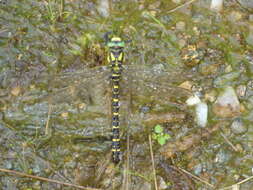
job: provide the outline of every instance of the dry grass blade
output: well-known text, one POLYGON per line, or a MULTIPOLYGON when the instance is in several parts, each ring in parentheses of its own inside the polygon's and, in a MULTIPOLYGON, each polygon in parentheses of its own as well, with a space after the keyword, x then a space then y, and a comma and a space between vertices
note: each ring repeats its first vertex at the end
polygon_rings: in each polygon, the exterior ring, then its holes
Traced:
POLYGON ((238 152, 238 150, 232 143, 225 135, 226 134, 223 134, 222 132, 220 133, 221 135, 227 143, 231 146, 234 151, 238 152))
POLYGON ((45 135, 48 135, 49 133, 49 123, 51 115, 52 109, 52 105, 50 100, 49 102, 48 111, 48 115, 45 129, 45 135))
POLYGON ((103 190, 101 189, 93 188, 81 186, 73 184, 63 182, 47 178, 31 175, 24 173, 12 170, 11 170, 0 168, 0 172, 10 173, 11 174, 18 175, 24 177, 26 177, 39 180, 48 182, 55 183, 65 186, 74 187, 78 189, 89 190, 103 190))
POLYGON ((206 181, 207 180, 204 180, 194 175, 187 171, 182 168, 179 168, 181 171, 189 175, 195 179, 202 182, 203 183, 207 185, 212 188, 214 188, 214 186, 206 181))
POLYGON ((238 186, 248 181, 253 179, 253 176, 251 176, 247 178, 231 186, 225 187, 218 190, 225 190, 232 189, 233 190, 233 188, 237 187, 235 188, 240 187, 238 186))
POLYGON ((236 184, 232 186, 232 190, 240 190, 240 189, 239 185, 236 184))
POLYGON ((197 0, 191 0, 187 2, 181 5, 180 5, 173 9, 167 12, 167 13, 171 13, 179 9, 192 3, 196 1, 197 0))
POLYGON ((129 188, 129 171, 128 173, 129 169, 130 153, 130 144, 129 133, 127 136, 127 158, 126 165, 124 173, 124 183, 123 188, 124 190, 128 190, 129 188))
POLYGON ((152 146, 152 142, 151 135, 149 135, 149 142, 150 150, 152 165, 153 173, 154 177, 155 189, 158 190, 157 181, 156 177, 156 173, 154 161, 153 153, 152 146))

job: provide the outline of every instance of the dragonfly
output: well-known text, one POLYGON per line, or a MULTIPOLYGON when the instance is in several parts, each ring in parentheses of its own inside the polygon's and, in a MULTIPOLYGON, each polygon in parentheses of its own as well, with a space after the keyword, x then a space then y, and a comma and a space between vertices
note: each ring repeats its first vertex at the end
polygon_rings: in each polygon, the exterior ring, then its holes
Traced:
MULTIPOLYGON (((185 111, 184 101, 190 96, 192 92, 179 87, 179 84, 187 80, 198 80, 192 71, 187 71, 160 63, 156 64, 137 64, 127 64, 124 57, 125 49, 125 43, 118 37, 114 37, 107 43, 108 49, 108 65, 76 70, 67 70, 61 73, 47 74, 42 74, 34 80, 28 89, 16 99, 21 103, 29 105, 36 104, 49 104, 53 106, 50 119, 56 133, 60 135, 70 135, 74 140, 79 140, 85 136, 84 140, 88 140, 92 138, 101 140, 110 139, 111 141, 112 158, 114 163, 118 163, 122 158, 120 147, 120 139, 126 132, 131 130, 130 126, 134 123, 150 123, 150 118, 164 110, 185 111)), ((161 122, 166 121, 166 118, 157 117, 156 122, 161 122)), ((44 120, 47 120, 47 115, 44 115, 44 120)))

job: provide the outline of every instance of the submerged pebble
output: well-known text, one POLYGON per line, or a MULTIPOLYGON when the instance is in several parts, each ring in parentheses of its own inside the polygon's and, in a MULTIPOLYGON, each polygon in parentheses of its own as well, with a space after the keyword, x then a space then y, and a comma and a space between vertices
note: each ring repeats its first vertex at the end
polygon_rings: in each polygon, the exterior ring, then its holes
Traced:
POLYGON ((18 96, 20 94, 21 90, 20 86, 15 86, 17 87, 12 88, 11 93, 13 96, 18 96))
POLYGON ((214 102, 216 100, 217 92, 213 90, 209 92, 207 92, 204 96, 205 100, 210 102, 214 102))
POLYGON ((196 175, 200 175, 203 169, 203 165, 200 163, 194 166, 194 174, 196 175))
POLYGON ((29 116, 27 114, 23 114, 25 113, 21 110, 6 110, 6 112, 4 112, 5 118, 5 120, 9 121, 13 123, 17 123, 15 122, 19 123, 24 122, 28 119, 29 119, 29 116))
POLYGON ((218 12, 222 10, 223 6, 223 0, 212 0, 211 3, 210 9, 214 11, 217 11, 218 12))
POLYGON ((246 36, 246 41, 251 47, 253 44, 253 26, 251 26, 250 25, 249 30, 250 31, 247 37, 246 36))
POLYGON ((201 102, 201 101, 197 95, 195 95, 191 96, 191 97, 187 99, 186 104, 189 106, 195 106, 195 120, 198 126, 203 127, 205 127, 207 123, 208 111, 208 107, 206 103, 205 102, 201 102))
POLYGON ((252 14, 250 15, 249 16, 249 21, 251 21, 252 23, 253 19, 253 14, 252 14))
POLYGON ((240 115, 240 103, 238 99, 234 89, 230 86, 228 86, 220 93, 217 99, 213 105, 212 111, 213 111, 216 116, 223 118, 229 118, 234 117, 240 115))
POLYGON ((206 103, 204 102, 199 103, 197 104, 195 110, 196 108, 195 114, 196 112, 196 123, 199 124, 197 125, 201 127, 205 127, 207 123, 208 113, 208 107, 206 103))
POLYGON ((243 98, 245 96, 247 87, 245 86, 247 85, 239 85, 236 89, 237 96, 240 98, 243 98))
POLYGON ((249 97, 253 95, 253 82, 251 79, 247 84, 246 96, 249 97))
POLYGON ((150 107, 148 106, 142 106, 140 109, 141 113, 148 113, 150 111, 150 107))
POLYGON ((186 100, 186 104, 189 106, 193 106, 198 104, 202 102, 201 101, 198 96, 194 95, 192 96, 186 100))
POLYGON ((143 182, 145 183, 140 183, 139 186, 138 184, 136 189, 143 190, 152 190, 152 187, 150 183, 148 182, 143 182))
POLYGON ((165 190, 169 187, 168 186, 165 181, 161 176, 157 176, 158 186, 160 190, 165 190))
POLYGON ((236 72, 231 72, 218 77, 214 80, 214 85, 217 87, 221 87, 227 84, 229 84, 235 80, 240 76, 240 72, 238 71, 234 71, 236 72))
POLYGON ((251 0, 238 0, 242 6, 248 8, 249 9, 253 9, 253 1, 251 0))
POLYGON ((240 12, 236 11, 232 11, 229 15, 228 18, 231 22, 235 22, 241 19, 242 18, 242 14, 240 12))
POLYGON ((201 74, 204 75, 209 75, 217 73, 217 72, 219 68, 219 64, 218 64, 211 62, 204 62, 200 64, 198 69, 201 74))
POLYGON ((182 83, 179 85, 179 87, 187 90, 191 90, 193 86, 193 83, 190 81, 186 81, 182 83))
POLYGON ((229 161, 231 157, 231 153, 222 149, 220 149, 218 153, 217 153, 215 158, 214 161, 219 164, 223 164, 229 161))
POLYGON ((241 118, 236 118, 233 122, 230 127, 231 127, 231 131, 235 134, 242 134, 246 132, 247 132, 247 128, 244 124, 241 118))
POLYGON ((181 0, 172 0, 172 2, 177 4, 181 3, 181 0))
POLYGON ((247 101, 246 106, 248 110, 252 110, 253 108, 253 96, 251 96, 247 98, 247 101))
POLYGON ((98 6, 98 12, 99 12, 101 16, 106 17, 110 16, 109 15, 109 1, 107 0, 99 0, 98 3, 99 1, 98 6))
POLYGON ((181 21, 177 23, 176 24, 176 29, 181 31, 185 30, 185 24, 186 26, 185 22, 181 21))

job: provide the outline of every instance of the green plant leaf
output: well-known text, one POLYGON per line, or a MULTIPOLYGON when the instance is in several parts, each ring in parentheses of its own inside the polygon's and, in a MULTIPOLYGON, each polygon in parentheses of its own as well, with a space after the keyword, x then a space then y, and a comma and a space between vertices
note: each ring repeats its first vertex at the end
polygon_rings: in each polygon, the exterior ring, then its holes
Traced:
POLYGON ((163 127, 160 125, 156 125, 154 129, 155 133, 159 133, 158 134, 163 132, 163 127))
POLYGON ((159 137, 158 140, 158 142, 160 145, 164 145, 166 142, 166 138, 163 137, 159 137))
POLYGON ((158 138, 157 134, 153 133, 152 135, 152 139, 156 140, 158 138))
POLYGON ((164 134, 164 138, 167 140, 171 138, 172 137, 168 134, 164 134))

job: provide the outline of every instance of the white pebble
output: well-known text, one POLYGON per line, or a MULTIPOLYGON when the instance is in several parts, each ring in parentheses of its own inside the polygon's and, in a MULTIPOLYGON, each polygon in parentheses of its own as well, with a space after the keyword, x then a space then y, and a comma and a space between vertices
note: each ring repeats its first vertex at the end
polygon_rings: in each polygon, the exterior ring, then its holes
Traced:
POLYGON ((98 3, 98 12, 99 12, 101 16, 106 17, 108 17, 110 15, 109 10, 109 1, 107 0, 100 0, 98 3))
POLYGON ((195 109, 196 113, 196 123, 199 125, 197 126, 204 127, 205 127, 207 123, 208 113, 208 107, 206 103, 205 102, 201 102, 197 104, 195 109))
POLYGON ((211 8, 211 10, 218 12, 222 10, 223 6, 223 0, 212 0, 210 8, 211 8))
POLYGON ((189 106, 193 106, 199 104, 197 103, 201 103, 201 101, 197 95, 194 95, 190 97, 186 100, 186 104, 189 106))

